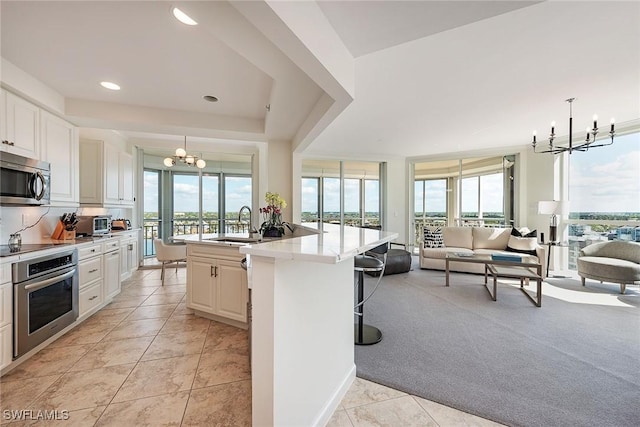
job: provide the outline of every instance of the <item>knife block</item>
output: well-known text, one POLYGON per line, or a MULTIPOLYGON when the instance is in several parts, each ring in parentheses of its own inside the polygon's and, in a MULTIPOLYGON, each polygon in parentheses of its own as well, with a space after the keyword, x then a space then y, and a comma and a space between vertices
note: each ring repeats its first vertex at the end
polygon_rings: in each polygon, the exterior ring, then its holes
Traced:
POLYGON ((62 221, 58 221, 58 222, 51 236, 51 239, 56 240, 74 240, 76 236, 75 230, 65 230, 65 226, 62 221))

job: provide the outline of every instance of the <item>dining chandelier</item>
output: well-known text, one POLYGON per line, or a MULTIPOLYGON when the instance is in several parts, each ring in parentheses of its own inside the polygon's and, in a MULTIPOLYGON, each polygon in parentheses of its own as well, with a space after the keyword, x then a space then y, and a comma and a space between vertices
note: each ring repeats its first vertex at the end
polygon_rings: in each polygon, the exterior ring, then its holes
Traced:
POLYGON ((615 123, 613 117, 610 122, 609 141, 605 143, 600 143, 596 144, 596 136, 599 132, 597 121, 597 115, 593 115, 593 128, 587 128, 585 140, 575 145, 573 143, 572 126, 573 128, 572 107, 572 103, 577 98, 570 98, 565 101, 569 103, 569 110, 570 114, 569 121, 568 146, 554 146, 553 142, 555 138, 555 121, 551 123, 551 131, 549 137, 549 145, 547 150, 537 151, 536 131, 533 131, 532 147, 535 153, 544 153, 559 154, 568 151, 570 155, 573 151, 586 151, 591 148, 607 146, 613 144, 615 133, 614 127, 615 123))
POLYGON ((165 158, 163 162, 165 166, 170 167, 175 166, 177 161, 185 164, 188 166, 195 166, 200 169, 205 168, 206 164, 205 160, 199 158, 193 155, 187 154, 186 147, 186 135, 184 138, 184 148, 176 148, 174 156, 165 158))

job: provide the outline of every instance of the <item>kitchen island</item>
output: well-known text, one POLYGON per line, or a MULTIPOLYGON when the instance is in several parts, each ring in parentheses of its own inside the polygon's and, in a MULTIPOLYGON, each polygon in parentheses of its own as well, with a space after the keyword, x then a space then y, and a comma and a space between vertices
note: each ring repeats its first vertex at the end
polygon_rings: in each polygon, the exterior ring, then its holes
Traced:
MULTIPOLYGON (((216 285, 214 276, 222 273, 223 263, 204 262, 206 257, 232 260, 233 253, 249 258, 247 287, 251 288, 252 311, 248 313, 247 326, 251 328, 252 424, 256 426, 305 426, 326 425, 355 378, 354 325, 354 256, 398 237, 397 233, 329 224, 296 225, 282 239, 262 239, 246 234, 209 234, 175 237, 187 244, 188 264, 187 305, 206 312, 204 316, 244 328, 243 322, 233 323, 231 306, 241 308, 242 289, 228 283, 223 285, 230 302, 238 300, 238 305, 216 303, 193 305, 194 299, 207 302, 208 294, 190 295, 189 281, 197 274, 198 266, 202 265, 202 276, 212 276, 210 290, 221 285, 221 281, 216 285), (216 305, 226 307, 223 317, 211 316, 216 305)), ((243 314, 239 312, 239 321, 243 314)))
POLYGON ((239 251, 251 256, 252 306, 252 421, 254 426, 306 426, 325 425, 339 404, 355 377, 354 344, 354 256, 396 238, 398 233, 319 223, 315 234, 242 246, 239 251))

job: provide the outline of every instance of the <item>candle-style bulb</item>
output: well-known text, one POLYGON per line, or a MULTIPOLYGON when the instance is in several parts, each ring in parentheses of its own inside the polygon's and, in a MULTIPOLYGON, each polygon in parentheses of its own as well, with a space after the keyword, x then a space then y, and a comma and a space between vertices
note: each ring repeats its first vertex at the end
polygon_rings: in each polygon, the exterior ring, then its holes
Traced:
POLYGON ((586 141, 589 142, 590 140, 590 129, 588 128, 586 128, 586 141))
POLYGON ((535 129, 533 132, 533 142, 535 145, 536 141, 536 139, 537 133, 535 129))
POLYGON ((551 134, 555 134, 555 127, 556 123, 557 122, 553 121, 551 123, 551 134))
POLYGON ((593 116, 593 128, 594 130, 597 129, 597 121, 598 117, 595 113, 593 116))
POLYGON ((610 123, 610 132, 613 133, 614 131, 615 119, 613 118, 611 118, 610 123))

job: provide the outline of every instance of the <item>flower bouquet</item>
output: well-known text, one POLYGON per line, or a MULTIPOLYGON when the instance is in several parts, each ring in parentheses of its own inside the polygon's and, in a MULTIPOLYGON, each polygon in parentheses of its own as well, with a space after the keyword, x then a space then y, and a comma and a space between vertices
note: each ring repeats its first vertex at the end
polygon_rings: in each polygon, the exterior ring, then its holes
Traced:
POLYGON ((287 205, 285 200, 277 193, 267 192, 265 196, 266 207, 258 209, 263 216, 264 221, 261 225, 259 230, 264 237, 282 237, 285 231, 285 226, 291 230, 291 226, 282 220, 282 209, 286 208, 287 205))

